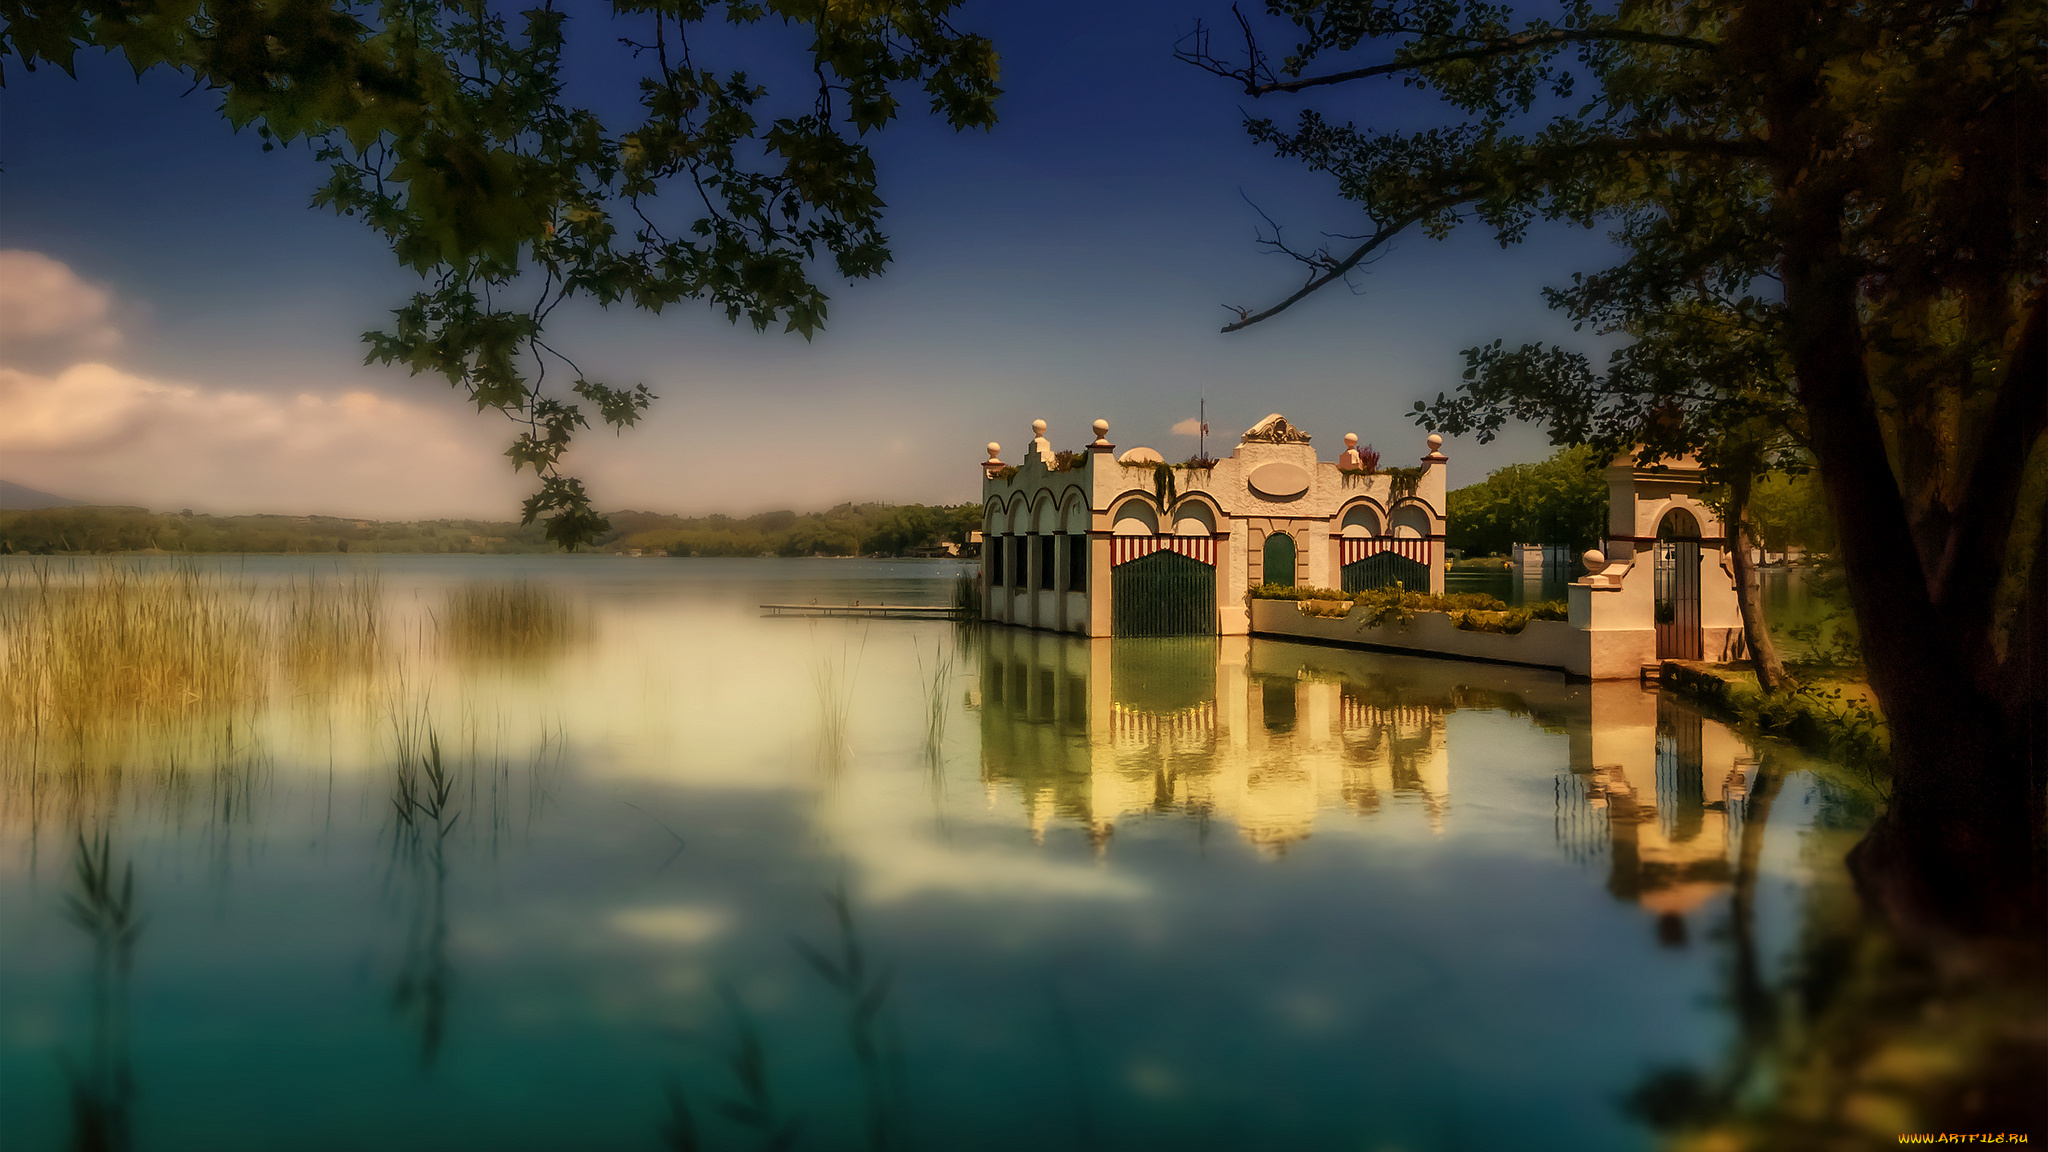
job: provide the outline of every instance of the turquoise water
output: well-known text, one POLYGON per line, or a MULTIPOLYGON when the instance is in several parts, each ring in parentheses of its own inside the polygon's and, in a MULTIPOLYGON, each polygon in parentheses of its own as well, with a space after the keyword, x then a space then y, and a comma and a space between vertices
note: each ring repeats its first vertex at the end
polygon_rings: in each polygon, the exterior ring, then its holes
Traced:
POLYGON ((260 702, 85 771, 57 734, 10 747, 0 854, 0 1117, 9 1149, 73 1147, 94 1133, 127 1133, 134 1148, 612 1148, 761 1147, 786 1130, 797 1148, 1631 1149, 1654 1143, 1624 1103, 1658 1069, 1712 1063, 1733 1044, 1727 931, 1734 885, 1754 884, 1757 956, 1780 974, 1812 892, 1841 884, 1839 849, 1856 809, 1808 765, 1630 685, 1588 685, 1537 672, 1253 640, 1112 643, 935 622, 764 619, 761 602, 949 602, 955 563, 499 557, 215 561, 258 602, 307 575, 379 574, 383 640, 373 669, 308 688, 280 676, 260 702), (551 589, 573 625, 561 642, 484 661, 446 632, 456 590, 516 580, 551 589), (80 835, 107 838, 116 874, 131 865, 139 934, 124 955, 71 916, 80 835), (400 766, 437 754, 449 784, 436 820, 395 815, 400 766))

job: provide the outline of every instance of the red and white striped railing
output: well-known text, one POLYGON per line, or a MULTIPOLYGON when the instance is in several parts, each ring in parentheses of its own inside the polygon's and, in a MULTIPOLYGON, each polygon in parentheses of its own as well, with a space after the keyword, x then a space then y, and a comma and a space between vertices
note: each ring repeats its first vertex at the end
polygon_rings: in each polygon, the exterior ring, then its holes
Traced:
POLYGON ((1162 550, 1171 550, 1213 567, 1216 563, 1217 542, 1213 537, 1197 536, 1113 536, 1112 541, 1112 566, 1121 565, 1162 550))
POLYGON ((1381 553, 1392 552, 1404 558, 1426 566, 1431 563, 1432 541, 1420 538, 1392 537, 1371 538, 1341 538, 1340 543, 1340 564, 1348 565, 1381 553))
POLYGON ((1216 704, 1212 700, 1167 715, 1128 708, 1121 704, 1112 704, 1111 720, 1112 734, 1116 742, 1154 746, 1167 739, 1178 741, 1196 741, 1213 738, 1216 727, 1216 704))

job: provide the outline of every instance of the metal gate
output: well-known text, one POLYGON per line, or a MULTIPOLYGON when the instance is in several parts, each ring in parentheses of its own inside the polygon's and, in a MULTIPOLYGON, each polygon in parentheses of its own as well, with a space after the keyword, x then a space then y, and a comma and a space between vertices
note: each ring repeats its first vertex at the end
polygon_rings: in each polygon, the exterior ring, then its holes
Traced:
POLYGON ((1121 638, 1217 634, 1215 567, 1174 551, 1162 549, 1115 566, 1111 575, 1112 635, 1121 638))
POLYGON ((1340 573, 1340 590, 1350 592, 1391 587, 1398 583, 1408 590, 1428 591, 1430 587, 1430 567, 1388 550, 1342 566, 1340 573))
POLYGON ((1655 613, 1656 655, 1659 660, 1670 659, 1699 660, 1702 656, 1702 640, 1700 622, 1700 545, 1697 539, 1659 540, 1655 547, 1655 613))
POLYGON ((1662 834, 1671 842, 1680 843, 1696 839, 1703 829, 1705 804, 1702 714, 1660 693, 1657 705, 1656 804, 1662 834))

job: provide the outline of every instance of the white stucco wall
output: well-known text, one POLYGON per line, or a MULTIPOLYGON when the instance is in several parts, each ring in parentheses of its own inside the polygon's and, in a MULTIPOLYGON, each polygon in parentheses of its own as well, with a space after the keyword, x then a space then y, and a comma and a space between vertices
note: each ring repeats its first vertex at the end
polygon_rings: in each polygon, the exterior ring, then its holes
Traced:
POLYGON ((1305 639, 1362 647, 1384 648, 1424 655, 1483 660, 1555 669, 1587 676, 1587 633, 1563 621, 1530 621, 1521 633, 1512 635, 1461 630, 1443 613, 1421 612, 1408 624, 1386 623, 1369 627, 1357 606, 1345 617, 1310 616, 1302 614, 1296 601, 1263 599, 1251 601, 1253 634, 1305 639))
MULTIPOLYGON (((1333 461, 1319 461, 1314 444, 1241 442, 1211 469, 1174 469, 1179 504, 1170 517, 1158 505, 1153 467, 1119 465, 1114 444, 1089 444, 1080 467, 1057 472, 1035 452, 1021 453, 1013 475, 984 469, 984 526, 990 548, 1024 533, 1088 533, 1095 555, 1087 594, 1065 593, 1065 572, 1047 594, 1084 597, 1080 611, 1067 602, 1019 601, 987 592, 986 618, 1024 626, 1109 634, 1107 538, 1124 521, 1124 530, 1160 535, 1177 534, 1193 508, 1213 524, 1217 551, 1217 613, 1222 634, 1245 635, 1251 626, 1246 593, 1263 578, 1262 545, 1265 534, 1285 531, 1296 539, 1296 583, 1335 587, 1340 581, 1336 544, 1348 512, 1370 535, 1386 534, 1398 520, 1411 520, 1432 541, 1431 590, 1442 592, 1446 565, 1443 541, 1447 459, 1431 447, 1414 494, 1395 498, 1387 475, 1344 475, 1333 461), (1248 482, 1258 467, 1275 463, 1296 466, 1308 475, 1306 491, 1282 497, 1260 492, 1248 482)), ((1026 558, 1020 586, 1034 588, 1039 569, 1026 558)), ((984 588, 992 570, 984 559, 984 588)))

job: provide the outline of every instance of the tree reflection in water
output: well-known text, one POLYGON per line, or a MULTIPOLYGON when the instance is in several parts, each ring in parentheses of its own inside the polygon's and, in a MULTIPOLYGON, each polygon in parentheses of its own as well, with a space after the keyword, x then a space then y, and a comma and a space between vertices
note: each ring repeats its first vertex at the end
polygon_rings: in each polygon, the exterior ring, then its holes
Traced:
MULTIPOLYGON (((1747 804, 1729 907, 1726 1005, 1739 1028, 1729 1050, 1713 1068, 1659 1068, 1630 1093, 1628 1107, 1682 1149, 1841 1150, 1896 1144, 1901 1133, 2037 1133, 2048 1129, 2048 1003, 2039 943, 1907 941, 1862 907, 1845 876, 1810 888, 1800 936, 1784 975, 1774 984, 1763 975, 1772 958, 1760 948, 1756 899, 1765 826, 1785 778, 1767 755, 1747 804)), ((1806 852, 1840 858, 1868 820, 1861 818, 1831 827, 1825 818, 1807 836, 1806 852)), ((1839 780, 1821 789, 1823 803, 1866 808, 1869 802, 1839 780)))
POLYGON ((1815 868, 1798 944, 1776 983, 1766 973, 1780 961, 1759 942, 1758 891, 1769 818, 1792 771, 1812 772, 1823 816, 1804 836, 1809 859, 1838 861, 1871 818, 1874 797, 1845 770, 1798 760, 1795 752, 1767 744, 1753 757, 1731 732, 1671 698, 1596 695, 1586 752, 1557 786, 1559 841, 1575 859, 1606 862, 1611 893, 1655 913, 1659 941, 1681 947, 1694 937, 1689 919, 1726 907, 1724 1004, 1736 1026, 1734 1041, 1717 1067, 1655 1069, 1628 1095, 1627 1108, 1684 1149, 1851 1149, 1891 1143, 1906 1132, 2034 1132, 2045 1127, 2043 1083, 2048 1083, 2048 1001, 2038 947, 1902 941, 1862 910, 1845 877, 1833 868, 1815 868))
POLYGON ((75 853, 76 892, 65 894, 67 916, 92 939, 94 954, 90 999, 90 1032, 86 1057, 82 1062, 59 1056, 69 1091, 73 1124, 72 1147, 83 1152, 106 1152, 132 1147, 131 1106, 135 1092, 129 1046, 129 986, 134 950, 144 924, 136 903, 133 862, 124 863, 116 880, 111 831, 102 831, 90 841, 80 832, 75 853))

